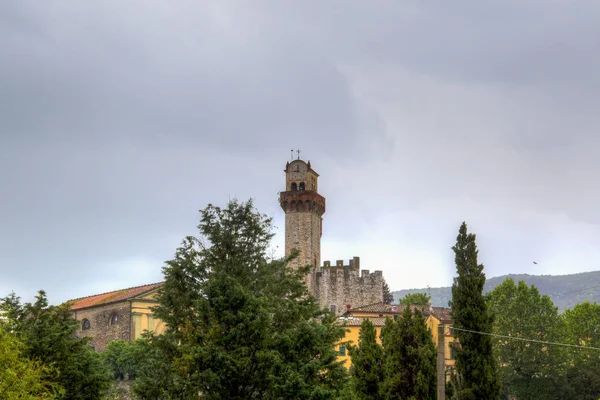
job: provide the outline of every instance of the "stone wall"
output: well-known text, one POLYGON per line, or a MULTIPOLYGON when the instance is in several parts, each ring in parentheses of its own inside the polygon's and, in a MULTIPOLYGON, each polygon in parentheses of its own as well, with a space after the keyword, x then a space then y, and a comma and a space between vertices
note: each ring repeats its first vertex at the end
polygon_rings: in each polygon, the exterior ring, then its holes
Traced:
POLYGON ((78 337, 92 337, 91 343, 96 351, 103 351, 111 340, 121 339, 129 342, 131 337, 131 307, 129 301, 123 301, 117 303, 109 304, 73 311, 75 317, 79 322, 79 330, 75 331, 78 337), (86 330, 81 329, 84 318, 90 321, 90 329, 86 330), (118 322, 111 325, 111 317, 116 314, 118 318, 118 322))
POLYGON ((314 284, 314 294, 318 299, 321 306, 328 308, 338 314, 343 313, 347 307, 357 307, 377 303, 383 301, 383 289, 384 279, 381 271, 375 271, 371 273, 367 270, 359 270, 360 262, 359 258, 355 257, 348 265, 344 265, 339 259, 334 267, 329 262, 325 262, 318 272, 315 273, 314 284))

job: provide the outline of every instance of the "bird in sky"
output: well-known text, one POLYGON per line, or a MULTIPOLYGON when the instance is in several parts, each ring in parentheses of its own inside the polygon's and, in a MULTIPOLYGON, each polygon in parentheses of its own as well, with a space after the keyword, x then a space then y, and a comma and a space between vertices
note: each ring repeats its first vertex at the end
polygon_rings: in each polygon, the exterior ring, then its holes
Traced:
POLYGON ((533 264, 537 265, 538 263, 534 261, 533 260, 533 264))

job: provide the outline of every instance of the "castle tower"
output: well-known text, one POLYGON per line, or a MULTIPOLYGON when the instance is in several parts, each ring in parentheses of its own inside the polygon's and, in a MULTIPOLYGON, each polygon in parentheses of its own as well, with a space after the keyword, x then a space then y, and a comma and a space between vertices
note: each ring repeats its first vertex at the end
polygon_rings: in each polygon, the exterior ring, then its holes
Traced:
POLYGON ((286 190, 280 193, 280 204, 285 213, 285 251, 286 257, 296 250, 300 252, 292 265, 297 267, 311 265, 312 269, 306 280, 309 291, 313 292, 315 270, 320 267, 320 241, 322 233, 322 216, 325 212, 325 198, 318 193, 318 174, 311 168, 310 161, 307 163, 299 159, 287 163, 284 171, 286 175, 286 190))

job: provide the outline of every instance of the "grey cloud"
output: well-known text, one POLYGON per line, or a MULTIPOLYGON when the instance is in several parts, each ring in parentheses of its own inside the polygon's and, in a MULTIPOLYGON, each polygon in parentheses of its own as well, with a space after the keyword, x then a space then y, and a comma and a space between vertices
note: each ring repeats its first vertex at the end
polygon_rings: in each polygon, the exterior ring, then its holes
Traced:
MULTIPOLYGON (((8 61, 0 63, 0 179, 3 207, 0 211, 0 264, 11 280, 0 284, 0 289, 47 287, 69 296, 78 281, 77 294, 160 277, 158 265, 171 255, 181 236, 193 232, 198 210, 209 202, 222 203, 231 196, 256 198, 259 209, 275 217, 282 230, 276 195, 281 188, 282 168, 292 147, 300 147, 321 174, 321 185, 328 200, 325 230, 329 238, 363 244, 365 253, 378 246, 370 242, 396 236, 410 241, 418 221, 424 221, 417 236, 446 252, 456 224, 470 216, 494 242, 509 241, 510 230, 489 212, 517 221, 523 210, 566 214, 571 221, 600 222, 595 205, 600 198, 590 182, 595 182, 599 97, 598 4, 587 2, 512 1, 494 4, 466 2, 385 2, 311 1, 119 2, 115 0, 78 3, 7 2, 0 4, 0 49, 8 61), (154 275, 143 272, 143 263, 156 264, 154 275), (457 199, 467 199, 473 207, 461 207, 457 199)), ((503 271, 502 247, 489 244, 492 271, 503 271)), ((406 284, 386 260, 394 288, 406 284)), ((530 250, 520 248, 507 263, 526 256, 530 250)), ((514 229, 543 234, 529 226, 531 219, 514 229)), ((530 247, 545 250, 548 243, 541 238, 530 247)), ((547 226, 555 227, 570 223, 561 219, 547 226)), ((333 255, 346 258, 356 254, 333 255)))

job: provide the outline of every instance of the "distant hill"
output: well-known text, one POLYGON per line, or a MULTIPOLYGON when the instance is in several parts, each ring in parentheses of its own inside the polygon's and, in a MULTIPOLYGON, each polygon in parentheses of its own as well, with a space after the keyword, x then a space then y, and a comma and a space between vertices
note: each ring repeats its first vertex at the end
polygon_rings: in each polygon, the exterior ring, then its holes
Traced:
MULTIPOLYGON (((491 278, 487 280, 484 288, 484 292, 492 290, 508 278, 512 278, 517 283, 522 280, 529 285, 535 285, 542 294, 549 295, 554 303, 561 312, 568 308, 572 308, 576 304, 587 301, 600 303, 600 271, 589 272, 567 275, 554 276, 550 275, 544 275, 512 274, 491 278)), ((446 307, 451 299, 451 287, 443 287, 439 288, 427 288, 402 290, 392 292, 396 301, 409 293, 423 292, 430 294, 433 306, 446 307)))

